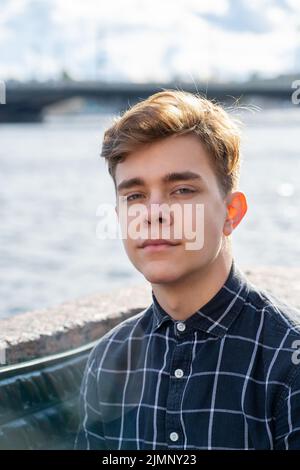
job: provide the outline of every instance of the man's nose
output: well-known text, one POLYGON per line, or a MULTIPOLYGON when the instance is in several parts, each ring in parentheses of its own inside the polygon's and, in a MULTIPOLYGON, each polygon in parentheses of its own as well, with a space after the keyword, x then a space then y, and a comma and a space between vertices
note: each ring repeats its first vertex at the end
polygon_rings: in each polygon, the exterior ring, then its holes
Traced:
POLYGON ((154 197, 150 198, 146 207, 146 216, 148 223, 160 223, 171 224, 171 214, 169 204, 161 197, 154 197))

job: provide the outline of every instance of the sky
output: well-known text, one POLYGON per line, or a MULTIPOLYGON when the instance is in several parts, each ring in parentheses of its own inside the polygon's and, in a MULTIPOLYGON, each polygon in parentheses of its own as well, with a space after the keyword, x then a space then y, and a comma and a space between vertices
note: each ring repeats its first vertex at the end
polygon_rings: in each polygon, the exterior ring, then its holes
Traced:
POLYGON ((150 81, 166 82, 175 78, 185 81, 198 80, 245 80, 254 74, 267 78, 286 73, 300 73, 300 0, 108 0, 0 0, 0 80, 16 79, 21 80, 35 79, 43 80, 60 78, 64 70, 75 80, 131 81, 140 83, 150 81))

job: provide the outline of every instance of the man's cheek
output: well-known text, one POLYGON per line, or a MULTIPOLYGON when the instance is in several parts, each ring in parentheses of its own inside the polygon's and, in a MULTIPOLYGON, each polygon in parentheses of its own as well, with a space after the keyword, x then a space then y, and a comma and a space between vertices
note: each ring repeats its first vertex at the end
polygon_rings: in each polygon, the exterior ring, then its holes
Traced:
POLYGON ((180 238, 185 242, 185 248, 188 250, 198 249, 198 240, 203 238, 203 230, 204 226, 203 219, 203 214, 199 213, 198 207, 197 209, 194 205, 189 207, 184 211, 182 219, 180 225, 178 222, 178 228, 180 228, 182 232, 181 237, 175 237, 180 238))
POLYGON ((218 215, 207 211, 204 218, 204 228, 203 226, 204 234, 204 246, 211 246, 216 244, 219 242, 222 231, 221 232, 221 227, 220 220, 218 220, 218 215))

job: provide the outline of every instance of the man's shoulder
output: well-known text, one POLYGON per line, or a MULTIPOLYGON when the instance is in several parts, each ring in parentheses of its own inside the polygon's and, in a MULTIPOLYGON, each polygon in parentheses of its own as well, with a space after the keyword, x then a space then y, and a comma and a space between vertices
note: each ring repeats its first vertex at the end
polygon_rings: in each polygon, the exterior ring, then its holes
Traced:
POLYGON ((269 331, 272 336, 278 336, 278 338, 286 336, 292 336, 300 339, 300 309, 292 305, 288 301, 269 290, 263 288, 252 283, 249 283, 249 293, 247 298, 246 305, 257 318, 263 322, 265 332, 269 331))
POLYGON ((253 354, 256 354, 256 370, 263 374, 261 380, 271 381, 281 383, 290 384, 294 377, 300 377, 299 361, 300 333, 300 310, 287 302, 284 298, 279 296, 273 291, 268 290, 250 282, 248 285, 249 289, 244 305, 244 314, 240 317, 241 321, 236 326, 232 334, 237 337, 245 339, 249 344, 253 344, 253 354))

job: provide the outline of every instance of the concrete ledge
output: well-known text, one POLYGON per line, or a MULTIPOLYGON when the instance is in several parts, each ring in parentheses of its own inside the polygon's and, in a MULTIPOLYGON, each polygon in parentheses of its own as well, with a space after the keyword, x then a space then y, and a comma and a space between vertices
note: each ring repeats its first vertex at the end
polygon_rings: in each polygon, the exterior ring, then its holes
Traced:
POLYGON ((63 303, 54 308, 42 309, 24 313, 0 320, 0 349, 5 349, 5 361, 6 365, 18 363, 69 350, 93 341, 103 336, 106 332, 125 319, 139 312, 151 303, 151 285, 145 284, 117 290, 113 290, 107 294, 100 294, 84 297, 78 300, 63 303))
MULTIPOLYGON (((69 350, 83 345, 98 339, 114 326, 127 318, 136 314, 151 304, 151 285, 145 282, 128 288, 112 290, 109 294, 100 294, 89 296, 70 302, 66 302, 54 308, 38 310, 17 315, 0 320, 0 350, 5 350, 5 359, 6 365, 13 364, 69 350)), ((300 268, 267 267, 248 268, 238 265, 252 283, 269 292, 293 307, 300 309, 300 268)))

